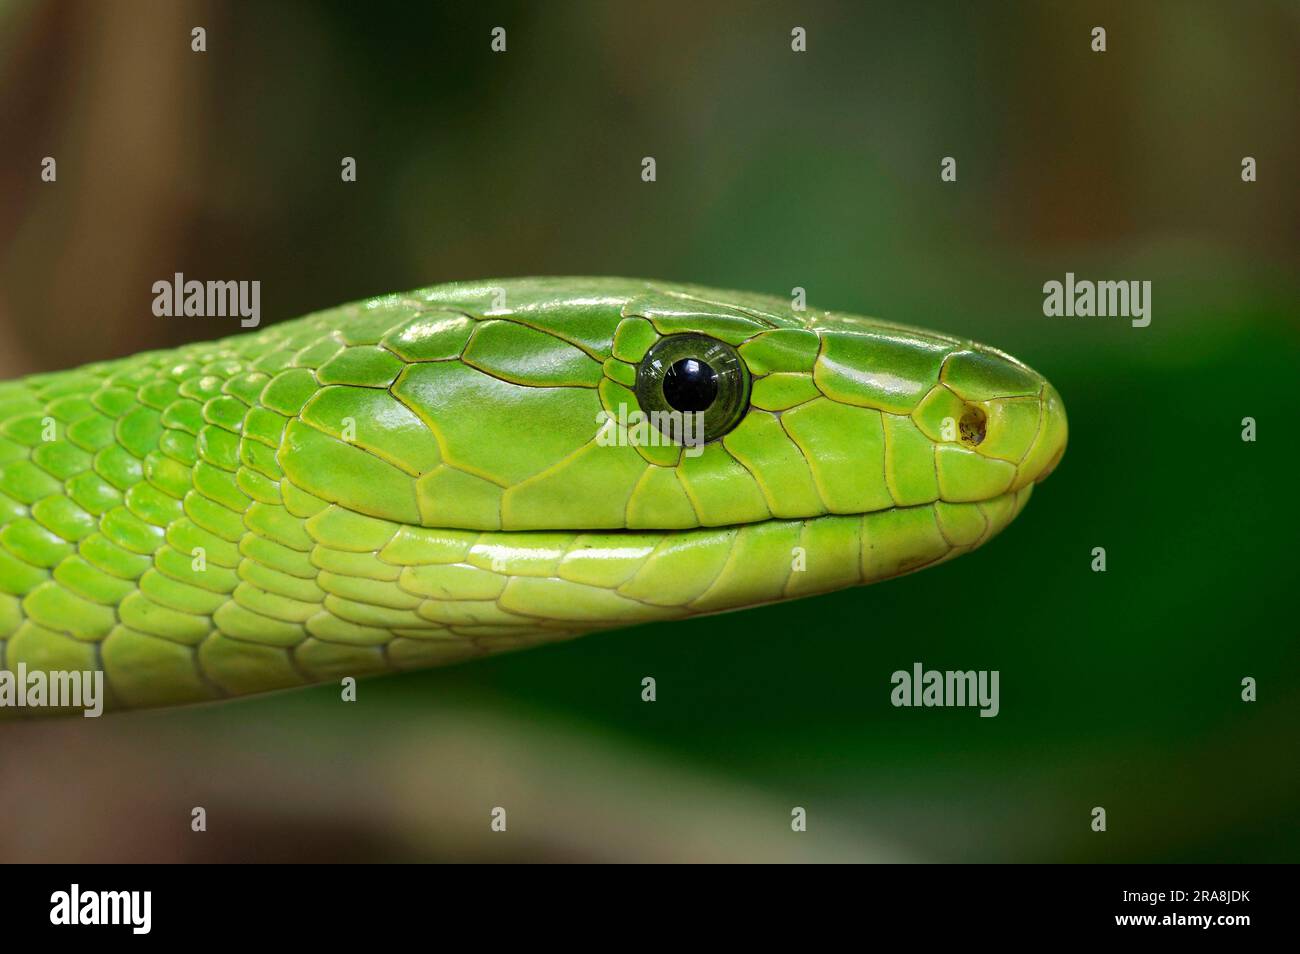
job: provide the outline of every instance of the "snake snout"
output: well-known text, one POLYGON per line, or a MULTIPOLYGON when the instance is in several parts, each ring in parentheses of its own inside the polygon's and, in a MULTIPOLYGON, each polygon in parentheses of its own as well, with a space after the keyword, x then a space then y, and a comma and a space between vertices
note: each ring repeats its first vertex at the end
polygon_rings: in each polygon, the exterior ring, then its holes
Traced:
MULTIPOLYGON (((970 455, 965 460, 983 459, 988 482, 955 488, 955 492, 976 494, 998 485, 998 492, 1015 491, 1046 478, 1059 463, 1066 445, 1067 425, 1063 403, 1057 390, 1037 372, 998 349, 978 344, 949 355, 944 363, 939 384, 949 393, 929 396, 917 412, 923 419, 933 409, 956 420, 956 443, 970 455), (953 403, 958 399, 965 403, 959 408, 953 403)), ((953 441, 953 436, 941 435, 945 441, 953 441)))
POLYGON ((1026 483, 1043 481, 1055 470, 1064 455, 1068 436, 1068 426, 1064 406, 1059 394, 1051 384, 1045 381, 1040 398, 1040 413, 1038 430, 1034 441, 1019 468, 1019 479, 1026 483))

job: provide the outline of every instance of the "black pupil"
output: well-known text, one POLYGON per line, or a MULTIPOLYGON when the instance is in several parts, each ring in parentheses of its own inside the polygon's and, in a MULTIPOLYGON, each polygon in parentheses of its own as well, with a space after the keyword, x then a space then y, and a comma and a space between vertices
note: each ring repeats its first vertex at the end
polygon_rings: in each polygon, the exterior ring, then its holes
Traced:
POLYGON ((668 404, 675 410, 686 413, 706 411, 715 400, 718 390, 718 375, 708 364, 693 358, 684 358, 674 363, 668 370, 663 380, 663 395, 668 404))

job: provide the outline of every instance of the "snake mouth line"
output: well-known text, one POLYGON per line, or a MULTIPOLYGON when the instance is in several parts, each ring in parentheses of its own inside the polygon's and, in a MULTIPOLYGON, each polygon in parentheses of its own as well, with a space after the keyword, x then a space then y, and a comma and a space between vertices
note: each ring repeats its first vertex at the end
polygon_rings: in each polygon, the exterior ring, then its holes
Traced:
POLYGON ((1038 476, 1034 478, 1034 483, 1040 483, 1053 473, 1063 458, 1066 446, 1062 445, 1054 455, 1050 461, 1045 465, 1042 471, 1038 476))
MULTIPOLYGON (((914 504, 899 504, 867 510, 838 513, 829 512, 802 516, 781 517, 775 516, 760 520, 684 527, 590 528, 585 527, 472 530, 466 528, 442 527, 435 529, 452 533, 476 533, 493 538, 515 538, 521 543, 530 539, 541 541, 547 536, 572 535, 583 537, 657 537, 679 539, 693 535, 715 534, 780 525, 811 524, 821 522, 861 520, 903 513, 932 511, 938 508, 967 508, 978 509, 1009 500, 1027 499, 1034 485, 1046 477, 1045 473, 1028 484, 984 498, 956 501, 940 499, 914 504)), ((1055 467, 1064 452, 1050 465, 1055 467)))

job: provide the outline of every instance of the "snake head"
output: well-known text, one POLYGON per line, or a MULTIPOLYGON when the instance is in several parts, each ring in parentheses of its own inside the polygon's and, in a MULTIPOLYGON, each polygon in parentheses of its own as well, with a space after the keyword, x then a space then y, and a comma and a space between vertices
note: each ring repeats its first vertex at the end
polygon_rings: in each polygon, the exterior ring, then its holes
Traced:
MULTIPOLYGON (((276 411, 291 416, 277 458, 291 484, 345 511, 435 532, 428 545, 439 554, 448 534, 496 554, 492 566, 559 576, 500 584, 520 621, 543 602, 547 618, 581 617, 581 629, 737 607, 892 577, 952 558, 985 543, 1012 520, 1064 452, 1067 422, 1059 395, 1039 374, 995 349, 928 331, 850 315, 792 308, 787 301, 738 292, 619 279, 528 279, 442 286, 353 306, 351 314, 325 313, 323 323, 346 337, 276 411)), ((262 398, 274 405, 279 377, 262 398)))
POLYGON ((374 516, 429 527, 483 530, 676 530, 853 515, 940 504, 1022 505, 1025 490, 1052 471, 1064 450, 1067 422, 1059 395, 1040 375, 996 349, 926 331, 850 315, 794 309, 784 300, 738 292, 614 279, 536 279, 454 285, 367 303, 350 323, 331 315, 333 326, 376 329, 370 339, 336 351, 314 371, 294 369, 284 375, 304 375, 305 404, 280 410, 293 413, 279 457, 287 473, 312 494, 374 516), (342 434, 350 414, 354 433, 342 434))

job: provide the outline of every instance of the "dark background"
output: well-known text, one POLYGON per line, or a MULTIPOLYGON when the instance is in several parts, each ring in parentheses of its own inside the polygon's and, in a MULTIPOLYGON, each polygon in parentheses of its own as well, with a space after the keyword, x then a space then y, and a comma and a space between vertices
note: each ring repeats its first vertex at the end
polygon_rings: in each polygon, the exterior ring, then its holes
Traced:
POLYGON ((353 706, 333 686, 204 708, 0 728, 0 858, 7 860, 385 859, 1295 861, 1300 853, 1300 656, 1296 619, 1296 363, 1300 355, 1299 6, 1287 2, 1001 3, 371 3, 0 2, 0 373, 11 377, 232 332, 217 320, 154 318, 151 284, 172 276, 261 280, 264 323, 373 294, 455 279, 533 274, 628 274, 783 294, 803 285, 812 304, 968 335, 1005 349, 1044 373, 1064 396, 1072 431, 1064 462, 1003 536, 971 556, 896 582, 753 611, 634 629, 440 671, 365 681, 353 706), (930 668, 1001 670, 1001 715, 981 720, 973 709, 893 709, 889 674, 918 660, 930 668), (1152 281, 1153 321, 1044 318, 1042 285, 1070 271, 1081 278, 1152 281), (509 832, 489 833, 489 810, 507 807, 509 832), (190 833, 192 806, 207 808, 209 832, 190 833), (790 52, 791 27, 808 29, 808 53, 790 52), (659 702, 640 702, 642 676, 658 679, 659 702), (958 182, 939 181, 941 157, 957 157, 958 182), (808 832, 789 831, 791 807, 808 809, 808 832), (357 158, 358 182, 340 182, 341 157, 357 158), (39 181, 45 155, 58 158, 58 183, 39 181), (207 53, 190 52, 191 27, 207 28, 207 53), (508 52, 489 51, 492 27, 507 28, 508 52), (1241 182, 1241 157, 1257 158, 1258 182, 1241 182), (1240 701, 1242 677, 1258 680, 1259 702, 1240 701), (1092 807, 1107 808, 1108 832, 1090 831, 1092 807), (1092 53, 1090 30, 1107 28, 1108 52, 1092 53), (657 158, 658 182, 640 181, 645 155, 657 158), (1108 572, 1089 570, 1095 546, 1107 548, 1108 572), (1258 420, 1258 442, 1240 440, 1244 416, 1258 420))

